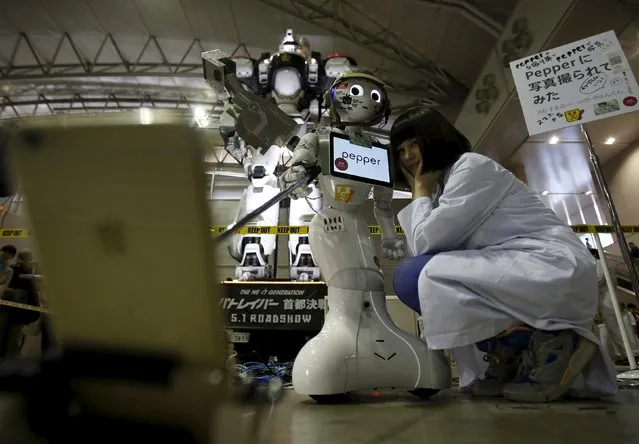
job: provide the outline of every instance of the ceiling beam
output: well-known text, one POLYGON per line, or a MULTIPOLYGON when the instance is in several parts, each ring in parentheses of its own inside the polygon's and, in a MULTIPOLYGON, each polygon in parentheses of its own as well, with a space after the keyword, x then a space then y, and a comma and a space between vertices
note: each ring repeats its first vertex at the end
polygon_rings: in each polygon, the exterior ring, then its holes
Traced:
POLYGON ((191 115, 194 107, 202 106, 208 111, 210 121, 217 121, 222 111, 217 102, 191 101, 184 97, 168 98, 149 95, 135 96, 128 96, 112 94, 94 95, 84 95, 76 93, 65 97, 55 96, 51 97, 45 94, 13 97, 8 95, 0 96, 0 119, 17 118, 46 114, 53 114, 73 112, 83 112, 91 113, 109 111, 138 109, 142 107, 161 109, 181 109, 188 110, 191 115))
POLYGON ((486 14, 476 7, 463 0, 409 0, 413 3, 431 6, 435 8, 439 8, 456 13, 470 21, 496 39, 498 39, 503 29, 503 25, 486 14))
POLYGON ((319 4, 306 0, 258 0, 258 1, 290 15, 319 27, 333 34, 370 51, 375 51, 383 57, 407 68, 430 82, 435 82, 438 86, 448 90, 453 89, 462 90, 464 97, 468 89, 428 58, 415 49, 412 44, 402 39, 396 32, 377 22, 374 18, 343 0, 326 0, 319 4), (367 23, 365 27, 349 22, 344 11, 355 14, 363 21, 367 23))
MULTIPOLYGON (((73 37, 68 32, 59 36, 56 51, 47 61, 41 56, 36 44, 27 33, 16 34, 16 39, 8 54, 0 54, 0 58, 5 58, 6 66, 0 66, 0 81, 9 85, 22 86, 31 82, 35 84, 58 84, 62 81, 75 80, 90 85, 86 78, 114 77, 134 79, 138 77, 158 77, 169 78, 182 77, 202 79, 202 88, 171 86, 154 86, 155 89, 179 91, 184 94, 198 94, 214 96, 213 91, 204 83, 201 63, 187 62, 195 57, 199 60, 200 54, 204 49, 199 39, 193 39, 188 45, 178 62, 171 62, 166 55, 167 52, 155 36, 148 36, 133 60, 125 57, 114 36, 110 34, 104 35, 100 46, 94 54, 85 54, 80 51, 73 37), (156 54, 161 54, 157 62, 146 61, 145 56, 149 57, 150 48, 154 48, 156 54), (109 53, 117 58, 104 63, 101 59, 107 45, 110 49, 109 53), (66 45, 72 49, 64 54, 65 61, 61 62, 61 48, 66 45)), ((434 99, 438 97, 436 89, 428 88, 427 82, 404 85, 396 82, 389 81, 389 91, 404 95, 434 99)), ((149 89, 135 83, 121 83, 100 85, 104 89, 114 91, 118 89, 149 89)), ((241 43, 238 48, 245 47, 241 43)), ((36 87, 41 91, 40 85, 36 87)))

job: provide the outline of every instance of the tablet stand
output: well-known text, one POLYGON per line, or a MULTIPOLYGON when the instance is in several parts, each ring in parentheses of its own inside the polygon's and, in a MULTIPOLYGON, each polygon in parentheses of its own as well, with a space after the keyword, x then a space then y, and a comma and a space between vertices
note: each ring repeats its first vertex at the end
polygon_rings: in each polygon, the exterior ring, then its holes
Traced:
MULTIPOLYGON (((217 382, 218 388, 193 385, 181 393, 177 393, 170 385, 176 385, 177 374, 185 367, 174 357, 153 353, 133 352, 75 345, 36 360, 17 360, 3 362, 0 366, 0 391, 22 394, 24 405, 23 413, 32 432, 53 444, 66 444, 71 442, 112 443, 124 439, 132 441, 137 438, 147 442, 162 440, 177 444, 210 443, 216 409, 223 402, 224 378, 217 382), (76 390, 79 384, 90 382, 94 388, 115 383, 125 385, 132 398, 148 410, 146 417, 157 417, 146 421, 143 416, 133 419, 120 419, 112 415, 102 413, 91 407, 104 404, 103 389, 96 391, 76 390), (158 420, 154 407, 162 408, 161 404, 173 406, 175 418, 170 413, 167 420, 158 420), (185 410, 196 413, 178 418, 185 410)), ((241 387, 238 401, 258 407, 275 403, 281 395, 281 387, 274 386, 266 387, 249 382, 241 387)), ((192 372, 189 380, 194 380, 192 372)))

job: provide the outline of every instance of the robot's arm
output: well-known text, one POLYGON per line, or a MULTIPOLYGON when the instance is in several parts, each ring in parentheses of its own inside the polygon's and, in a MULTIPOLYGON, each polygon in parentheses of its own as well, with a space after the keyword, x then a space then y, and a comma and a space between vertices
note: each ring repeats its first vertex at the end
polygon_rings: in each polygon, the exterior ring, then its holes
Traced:
POLYGON ((317 133, 314 132, 306 134, 301 138, 294 151, 291 161, 291 165, 314 165, 318 162, 319 142, 319 137, 317 133))
MULTIPOLYGON (((307 133, 301 139, 294 150, 291 162, 291 167, 286 170, 279 178, 279 183, 282 190, 288 189, 304 177, 310 177, 313 169, 319 170, 318 163, 319 141, 319 137, 317 133, 307 133)), ((312 190, 309 186, 298 188, 291 197, 294 199, 306 197, 310 194, 312 190)))
POLYGON ((396 238, 397 234, 395 228, 395 219, 393 214, 392 205, 393 190, 391 188, 381 187, 373 187, 374 215, 377 222, 380 226, 382 231, 382 237, 385 239, 392 238, 396 238))
POLYGON ((267 151, 272 145, 294 147, 297 142, 298 123, 278 108, 276 104, 246 90, 237 78, 235 63, 227 54, 220 50, 202 52, 204 77, 208 84, 220 95, 228 92, 232 106, 226 111, 236 122, 235 127, 240 137, 247 143, 263 152, 267 151))

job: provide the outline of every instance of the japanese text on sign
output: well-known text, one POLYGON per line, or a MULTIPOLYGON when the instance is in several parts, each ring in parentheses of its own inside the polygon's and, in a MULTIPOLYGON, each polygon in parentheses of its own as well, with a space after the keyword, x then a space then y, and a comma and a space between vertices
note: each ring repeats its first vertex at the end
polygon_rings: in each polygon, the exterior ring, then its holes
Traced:
POLYGON ((510 64, 529 133, 533 135, 573 125, 580 124, 638 110, 639 88, 615 34, 613 30, 583 40, 559 47, 515 61, 510 64))
POLYGON ((325 305, 326 286, 322 283, 314 283, 298 284, 290 283, 247 284, 235 283, 226 285, 226 295, 220 302, 222 308, 227 316, 227 326, 233 328, 282 329, 313 330, 319 330, 323 324, 325 305))

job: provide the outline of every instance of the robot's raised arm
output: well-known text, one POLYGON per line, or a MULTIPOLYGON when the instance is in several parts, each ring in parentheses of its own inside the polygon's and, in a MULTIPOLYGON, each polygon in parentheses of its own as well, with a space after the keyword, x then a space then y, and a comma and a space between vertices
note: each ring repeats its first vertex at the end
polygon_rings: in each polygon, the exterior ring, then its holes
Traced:
POLYGON ((208 84, 219 94, 229 93, 232 106, 227 111, 236 121, 236 129, 240 137, 247 143, 263 152, 269 149, 272 145, 287 146, 292 150, 297 143, 298 124, 275 104, 245 89, 237 78, 235 63, 227 54, 220 50, 202 52, 204 77, 208 84))
POLYGON ((299 142, 293 152, 291 163, 292 165, 296 165, 300 164, 305 165, 313 165, 318 162, 319 144, 319 138, 318 133, 312 132, 304 135, 299 142))

